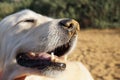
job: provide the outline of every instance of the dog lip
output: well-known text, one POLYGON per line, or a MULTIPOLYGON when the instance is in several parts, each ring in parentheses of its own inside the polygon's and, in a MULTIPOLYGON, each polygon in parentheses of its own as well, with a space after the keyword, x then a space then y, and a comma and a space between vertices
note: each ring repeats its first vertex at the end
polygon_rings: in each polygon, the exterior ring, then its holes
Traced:
MULTIPOLYGON (((30 55, 30 58, 28 54, 31 54, 29 53, 19 53, 16 57, 17 63, 21 66, 31 68, 35 69, 34 68, 39 70, 48 69, 46 68, 50 67, 55 70, 64 70, 66 68, 66 64, 64 62, 60 61, 60 63, 57 59, 57 61, 51 61, 51 55, 47 53, 44 52, 40 53, 35 56, 31 57, 30 55)), ((59 59, 58 58, 56 55, 55 58, 56 58, 59 59)))

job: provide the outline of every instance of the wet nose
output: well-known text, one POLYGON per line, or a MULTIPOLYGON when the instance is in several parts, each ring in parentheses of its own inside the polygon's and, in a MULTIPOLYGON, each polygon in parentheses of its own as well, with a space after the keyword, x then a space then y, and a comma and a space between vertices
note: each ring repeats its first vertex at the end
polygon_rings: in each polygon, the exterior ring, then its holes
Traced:
POLYGON ((62 20, 59 22, 60 24, 64 29, 70 31, 68 32, 79 31, 80 29, 79 23, 75 20, 73 19, 65 19, 63 20, 62 20))

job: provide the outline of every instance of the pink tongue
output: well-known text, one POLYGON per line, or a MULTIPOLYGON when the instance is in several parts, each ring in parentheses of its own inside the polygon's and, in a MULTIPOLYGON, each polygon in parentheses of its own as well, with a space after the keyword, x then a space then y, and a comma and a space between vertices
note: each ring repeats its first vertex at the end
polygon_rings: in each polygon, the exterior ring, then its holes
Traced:
POLYGON ((47 60, 51 59, 51 55, 47 53, 43 52, 41 53, 37 56, 41 59, 47 59, 47 60))

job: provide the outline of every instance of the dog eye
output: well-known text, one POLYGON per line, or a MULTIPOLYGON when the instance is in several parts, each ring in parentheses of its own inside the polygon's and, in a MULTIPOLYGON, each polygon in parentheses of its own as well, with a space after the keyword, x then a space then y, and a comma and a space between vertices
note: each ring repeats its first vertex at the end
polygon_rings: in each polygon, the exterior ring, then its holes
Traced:
POLYGON ((33 19, 28 19, 23 22, 26 22, 35 23, 35 20, 33 19))

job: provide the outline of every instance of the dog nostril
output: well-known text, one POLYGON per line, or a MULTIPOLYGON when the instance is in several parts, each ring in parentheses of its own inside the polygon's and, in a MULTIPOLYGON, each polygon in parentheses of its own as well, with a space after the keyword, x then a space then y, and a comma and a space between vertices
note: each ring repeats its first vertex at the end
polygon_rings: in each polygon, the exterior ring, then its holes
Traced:
POLYGON ((74 28, 74 24, 72 23, 70 23, 68 27, 68 29, 73 29, 74 28))
POLYGON ((63 28, 69 31, 76 30, 76 29, 79 30, 79 26, 78 22, 72 19, 64 19, 66 20, 62 20, 58 23, 62 26, 63 26, 63 28))

